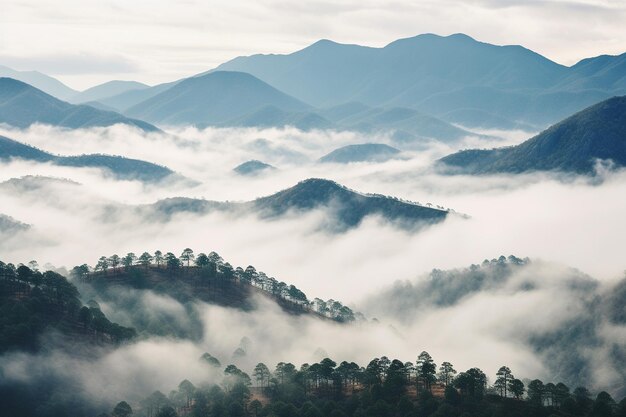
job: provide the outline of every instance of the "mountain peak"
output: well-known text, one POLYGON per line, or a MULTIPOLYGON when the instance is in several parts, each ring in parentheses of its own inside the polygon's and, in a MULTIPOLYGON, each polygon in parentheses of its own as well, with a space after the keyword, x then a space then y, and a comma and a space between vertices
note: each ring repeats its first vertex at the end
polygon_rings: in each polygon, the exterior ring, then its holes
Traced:
POLYGON ((391 221, 396 221, 408 227, 413 227, 417 224, 431 224, 444 220, 448 212, 442 209, 426 207, 419 204, 377 194, 364 194, 351 189, 331 180, 320 178, 310 178, 300 182, 292 187, 278 192, 270 196, 257 199, 252 203, 254 208, 271 216, 280 215, 292 211, 305 211, 325 207, 332 207, 335 226, 341 229, 356 226, 368 215, 377 215, 391 221))
POLYGON ((340 45, 340 44, 336 42, 329 39, 325 39, 325 38, 317 41, 310 45, 309 48, 318 47, 326 47, 331 46, 340 45))
POLYGON ((282 92, 251 74, 240 71, 219 70, 198 75, 180 82, 168 89, 130 108, 126 113, 135 117, 157 123, 172 124, 193 124, 198 126, 217 125, 226 125, 231 121, 247 115, 266 106, 274 106, 282 110, 297 111, 308 110, 310 106, 282 92))

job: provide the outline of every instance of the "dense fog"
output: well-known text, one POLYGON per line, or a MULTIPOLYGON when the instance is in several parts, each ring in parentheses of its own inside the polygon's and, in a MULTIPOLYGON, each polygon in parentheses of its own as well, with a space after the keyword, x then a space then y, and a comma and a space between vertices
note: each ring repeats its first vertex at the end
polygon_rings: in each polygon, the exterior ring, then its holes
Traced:
MULTIPOLYGON (((626 200, 614 197, 626 194, 626 171, 599 172, 594 178, 546 174, 503 175, 478 177, 442 175, 433 161, 456 150, 474 146, 488 147, 519 143, 533 134, 526 132, 484 132, 495 136, 492 142, 470 137, 454 146, 433 142, 400 147, 389 137, 330 131, 303 132, 293 129, 183 129, 147 134, 125 127, 67 131, 37 125, 27 130, 0 129, 1 134, 56 154, 75 155, 86 153, 118 154, 167 166, 190 180, 145 184, 138 181, 118 181, 102 170, 65 167, 16 160, 4 163, 0 170, 0 212, 32 227, 18 233, 0 230, 0 251, 3 262, 25 263, 35 258, 40 265, 64 271, 83 262, 93 266, 101 255, 161 250, 179 253, 188 246, 198 252, 216 251, 235 266, 254 265, 257 269, 302 289, 309 297, 334 298, 377 320, 346 326, 304 317, 286 317, 276 305, 259 298, 257 311, 248 312, 197 303, 190 307, 162 295, 140 291, 119 296, 139 298, 144 313, 167 315, 182 327, 190 326, 189 307, 202 325, 201 340, 149 338, 104 354, 96 360, 71 358, 56 350, 39 355, 13 354, 0 359, 6 379, 47 377, 79 378, 87 396, 113 402, 129 391, 139 399, 156 389, 166 392, 185 377, 196 383, 216 380, 213 371, 198 366, 198 357, 205 351, 248 370, 257 362, 291 361, 297 364, 319 360, 321 355, 362 362, 384 354, 412 361, 421 350, 428 350, 437 361, 453 361, 458 370, 480 365, 490 376, 505 362, 520 377, 549 377, 549 352, 538 355, 536 337, 548 334, 589 313, 587 303, 623 278, 623 237, 626 231, 626 200), (368 218, 356 228, 334 234, 319 227, 331 208, 289 214, 279 219, 263 219, 252 213, 234 216, 229 213, 179 214, 164 222, 146 218, 126 208, 178 196, 224 201, 247 201, 279 191, 310 177, 329 178, 360 192, 377 193, 448 207, 469 217, 451 215, 442 223, 416 231, 405 230, 378 217, 368 218), (431 279, 430 271, 465 267, 511 253, 534 261, 512 272, 504 281, 466 295, 448 306, 430 304, 420 287, 431 279), (321 164, 315 160, 336 148, 353 143, 389 143, 403 150, 400 158, 381 163, 321 164), (236 175, 231 169, 252 158, 274 165, 277 170, 253 176, 236 175), (250 338, 249 356, 232 358, 243 337, 250 338), (117 209, 124 217, 109 215, 117 209)), ((624 341, 625 329, 598 316, 598 343, 586 351, 581 360, 606 363, 608 345, 624 341)), ((590 376, 597 387, 619 391, 621 374, 604 369, 590 376)), ((133 313, 102 302, 103 312, 122 325, 133 325, 133 313)))

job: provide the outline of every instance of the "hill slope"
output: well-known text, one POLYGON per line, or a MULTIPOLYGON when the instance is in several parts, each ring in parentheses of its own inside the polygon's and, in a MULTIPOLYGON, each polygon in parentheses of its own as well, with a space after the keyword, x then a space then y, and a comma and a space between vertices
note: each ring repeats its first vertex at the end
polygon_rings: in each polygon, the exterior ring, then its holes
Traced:
POLYGON ((315 106, 332 106, 353 101, 373 106, 396 107, 408 107, 426 112, 453 122, 462 122, 469 126, 513 126, 519 123, 544 126, 557 121, 592 104, 614 95, 626 92, 618 57, 609 57, 600 69, 596 62, 592 71, 585 63, 569 68, 558 64, 532 51, 517 45, 499 46, 480 42, 462 34, 441 37, 429 34, 398 40, 382 48, 376 48, 339 44, 325 39, 299 51, 286 55, 257 55, 236 58, 217 67, 214 71, 246 71, 285 92, 315 106))
POLYGON ((136 334, 134 330, 109 321, 99 308, 83 306, 79 299, 80 294, 74 285, 64 277, 54 272, 48 271, 44 273, 32 270, 25 266, 16 267, 0 261, 0 353, 12 350, 36 351, 42 348, 50 348, 49 343, 43 343, 42 339, 47 333, 54 332, 63 336, 64 341, 76 344, 85 343, 110 344, 122 342, 134 338, 136 334))
POLYGON ((215 72, 202 76, 189 78, 178 83, 163 92, 128 109, 126 114, 156 123, 169 124, 186 124, 205 125, 226 124, 231 120, 244 116, 265 106, 273 106, 282 110, 295 111, 307 110, 309 106, 281 92, 260 80, 248 74, 237 72, 215 72))
POLYGON ((116 124, 124 124, 140 128, 145 131, 158 131, 156 127, 148 123, 139 120, 131 119, 114 112, 100 110, 86 105, 73 105, 58 99, 40 90, 20 81, 9 78, 0 78, 0 123, 4 123, 21 128, 25 128, 35 123, 39 123, 68 128, 82 128, 110 126, 116 124))
POLYGON ((626 96, 612 98, 590 107, 562 121, 536 136, 517 146, 490 150, 465 150, 443 158, 439 161, 449 167, 454 167, 461 172, 478 174, 485 173, 516 173, 528 171, 549 170, 589 174, 593 173, 596 160, 610 160, 618 167, 626 166, 626 96))
POLYGON ((159 181, 176 174, 168 168, 144 161, 117 156, 103 155, 97 154, 73 156, 56 156, 46 152, 13 140, 4 136, 0 136, 0 160, 8 160, 14 158, 40 162, 49 162, 61 166, 84 167, 100 168, 110 171, 117 179, 136 179, 147 182, 159 181))
POLYGON ((368 143, 366 144, 359 144, 344 146, 333 151, 319 159, 319 162, 331 163, 370 162, 368 161, 380 162, 388 160, 398 156, 401 152, 397 149, 385 144, 368 143))

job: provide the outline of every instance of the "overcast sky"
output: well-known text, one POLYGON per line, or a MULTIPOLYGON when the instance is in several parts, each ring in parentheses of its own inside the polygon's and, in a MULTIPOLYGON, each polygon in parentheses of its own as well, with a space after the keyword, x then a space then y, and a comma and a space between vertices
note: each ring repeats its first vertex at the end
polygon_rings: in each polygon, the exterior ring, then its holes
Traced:
POLYGON ((395 39, 425 33, 449 34, 462 32, 482 41, 498 44, 521 44, 563 64, 570 65, 585 57, 626 52, 626 0, 290 0, 231 0, 227 1, 161 0, 2 0, 0 15, 0 64, 21 70, 34 69, 55 76, 73 88, 82 89, 112 79, 132 79, 152 84, 172 80, 204 71, 236 56, 257 53, 288 53, 302 48, 321 38, 381 47, 395 39))

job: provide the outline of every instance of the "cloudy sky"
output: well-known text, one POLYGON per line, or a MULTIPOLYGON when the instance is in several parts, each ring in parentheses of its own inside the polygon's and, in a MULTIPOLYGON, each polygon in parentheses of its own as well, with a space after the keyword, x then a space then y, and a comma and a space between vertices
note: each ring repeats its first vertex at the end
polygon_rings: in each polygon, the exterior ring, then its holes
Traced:
POLYGON ((626 17, 626 3, 622 0, 314 0, 307 1, 267 0, 198 1, 194 0, 97 0, 2 0, 0 19, 0 64, 21 70, 38 70, 55 76, 74 88, 81 89, 112 79, 133 79, 152 84, 179 78, 204 71, 236 56, 257 53, 288 53, 299 49, 321 38, 373 46, 382 46, 396 39, 428 32, 444 35, 461 32, 483 41, 498 44, 521 44, 563 64, 570 65, 585 57, 626 52, 626 31, 622 30, 626 17))

